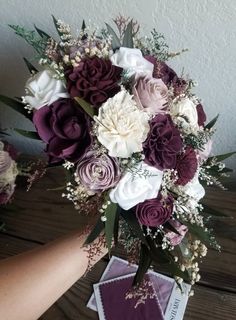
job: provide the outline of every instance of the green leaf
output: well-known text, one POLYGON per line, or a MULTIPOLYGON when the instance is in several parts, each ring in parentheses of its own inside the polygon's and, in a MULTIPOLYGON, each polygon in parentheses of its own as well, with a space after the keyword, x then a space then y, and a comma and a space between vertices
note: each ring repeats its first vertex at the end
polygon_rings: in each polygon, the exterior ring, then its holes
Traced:
POLYGON ((218 113, 217 116, 210 121, 205 127, 205 129, 209 129, 209 130, 214 126, 218 119, 219 115, 218 113))
POLYGON ((172 224, 170 222, 166 222, 165 224, 165 228, 166 228, 171 231, 179 235, 181 234, 175 229, 177 228, 174 228, 172 224))
POLYGON ((118 37, 112 27, 106 23, 106 25, 108 32, 112 37, 112 47, 114 51, 120 48, 121 47, 121 43, 118 37))
POLYGON ((61 37, 63 35, 59 30, 58 23, 57 22, 58 20, 52 15, 53 20, 54 24, 59 36, 61 37))
POLYGON ((101 218, 100 216, 97 222, 89 235, 84 243, 84 245, 87 245, 92 243, 100 234, 103 230, 104 228, 104 224, 101 220, 101 218))
POLYGON ((96 115, 96 111, 95 108, 91 107, 93 106, 91 105, 79 97, 75 97, 74 99, 75 99, 77 103, 81 106, 86 113, 92 118, 96 115))
POLYGON ((16 100, 3 95, 0 95, 0 101, 7 105, 24 116, 30 120, 32 120, 32 115, 28 113, 28 111, 24 108, 24 104, 16 100))
POLYGON ((105 222, 105 233, 108 250, 110 252, 112 245, 112 241, 114 233, 114 227, 116 215, 117 209, 117 204, 111 202, 110 206, 109 204, 108 206, 104 213, 105 216, 107 220, 105 222))
POLYGON ((141 245, 140 255, 138 269, 136 273, 134 278, 133 283, 134 286, 140 284, 142 281, 146 272, 147 272, 152 262, 151 255, 150 257, 150 252, 146 245, 142 244, 141 245))
POLYGON ((38 71, 25 57, 23 59, 28 69, 31 74, 37 73, 38 71))
POLYGON ((47 34, 47 33, 40 29, 34 24, 35 29, 38 33, 40 36, 40 37, 44 38, 48 39, 47 40, 51 38, 51 36, 47 34))
POLYGON ((125 47, 129 48, 133 48, 133 21, 130 21, 124 33, 123 41, 122 46, 125 47))
POLYGON ((146 239, 143 233, 143 231, 134 213, 130 210, 127 211, 123 209, 122 208, 120 213, 121 215, 130 227, 135 236, 141 240, 143 244, 144 243, 148 248, 148 244, 146 239))
POLYGON ((84 33, 84 31, 86 28, 85 20, 83 18, 81 29, 84 33))
POLYGON ((23 136, 28 138, 37 140, 41 140, 41 139, 38 134, 37 132, 33 131, 27 131, 22 129, 14 128, 14 132, 15 131, 19 134, 23 136))
POLYGON ((118 243, 119 231, 119 223, 121 208, 117 205, 116 215, 114 225, 114 241, 115 247, 118 243))
POLYGON ((224 161, 226 159, 234 155, 235 153, 236 155, 236 152, 232 152, 228 153, 215 156, 208 158, 208 162, 209 161, 213 159, 216 159, 218 163, 219 162, 224 161))

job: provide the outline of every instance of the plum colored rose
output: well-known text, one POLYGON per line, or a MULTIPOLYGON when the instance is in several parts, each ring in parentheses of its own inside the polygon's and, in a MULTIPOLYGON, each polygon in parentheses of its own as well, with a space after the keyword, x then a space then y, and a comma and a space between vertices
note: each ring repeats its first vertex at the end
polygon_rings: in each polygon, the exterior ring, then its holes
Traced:
POLYGON ((67 70, 66 73, 67 83, 67 87, 71 97, 79 97, 83 99, 92 105, 96 107, 100 106, 104 102, 109 98, 113 96, 120 91, 120 87, 118 83, 120 80, 122 68, 112 65, 111 61, 102 58, 94 57, 92 58, 88 58, 81 61, 78 66, 67 70))
POLYGON ((46 152, 48 154, 50 162, 58 162, 63 159, 73 162, 76 162, 84 155, 91 143, 91 137, 89 133, 89 120, 80 107, 76 102, 70 99, 60 99, 49 106, 45 106, 36 111, 33 116, 33 120, 39 135, 44 142, 47 143, 46 152))
POLYGON ((181 185, 185 185, 192 180, 195 175, 196 171, 197 171, 198 165, 197 157, 195 151, 191 147, 187 147, 185 151, 180 155, 177 158, 176 169, 178 177, 178 179, 175 184, 181 185))
POLYGON ((134 98, 138 106, 145 111, 146 111, 152 114, 163 113, 165 108, 166 108, 167 100, 168 89, 162 80, 149 77, 144 77, 146 78, 139 78, 139 79, 135 84, 133 88, 133 90, 134 98))
POLYGON ((118 181, 120 177, 121 172, 118 164, 115 159, 110 157, 106 154, 99 155, 94 151, 88 151, 82 160, 78 164, 76 173, 79 178, 81 183, 89 190, 96 192, 101 192, 110 188, 114 186, 118 181))
POLYGON ((180 244, 188 230, 187 226, 186 226, 182 224, 176 220, 170 220, 169 222, 176 230, 179 234, 175 233, 176 232, 170 231, 166 232, 166 237, 170 242, 172 246, 175 246, 180 244))
POLYGON ((168 198, 163 198, 159 192, 159 194, 156 198, 144 201, 143 203, 139 203, 136 207, 136 214, 137 218, 140 223, 140 224, 151 227, 157 227, 163 224, 170 219, 173 209, 173 198, 170 196, 166 197, 168 198))
POLYGON ((180 152, 183 146, 180 134, 178 130, 174 125, 169 115, 158 114, 151 120, 150 125, 150 130, 147 138, 143 145, 144 154, 146 163, 157 168, 161 170, 166 169, 171 169, 175 168, 176 164, 177 156, 180 152))
POLYGON ((200 104, 199 103, 196 107, 198 116, 198 125, 200 126, 204 126, 204 124, 206 120, 206 115, 204 111, 203 106, 200 104))

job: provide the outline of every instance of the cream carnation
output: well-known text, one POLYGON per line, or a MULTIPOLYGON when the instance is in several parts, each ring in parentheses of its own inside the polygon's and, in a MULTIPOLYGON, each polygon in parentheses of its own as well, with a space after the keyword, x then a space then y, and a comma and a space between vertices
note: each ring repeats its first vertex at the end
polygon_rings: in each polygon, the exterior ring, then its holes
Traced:
POLYGON ((130 157, 133 153, 142 151, 142 144, 146 138, 149 130, 149 126, 148 122, 149 118, 147 114, 138 109, 135 102, 127 91, 123 90, 113 97, 109 99, 100 107, 98 116, 94 118, 98 125, 97 132, 97 137, 100 143, 107 148, 111 157, 117 157, 126 158, 130 157))
POLYGON ((65 83, 61 80, 55 79, 55 74, 49 70, 45 70, 37 73, 28 80, 26 84, 26 91, 29 95, 23 97, 23 101, 28 104, 33 108, 38 109, 45 105, 49 105, 60 98, 65 98, 70 97, 66 90, 65 83))
POLYGON ((113 190, 110 193, 110 198, 112 202, 120 204, 118 205, 125 210, 128 210, 138 204, 148 199, 152 199, 157 197, 160 187, 162 182, 163 172, 142 162, 137 165, 135 172, 128 171, 124 175, 113 190))

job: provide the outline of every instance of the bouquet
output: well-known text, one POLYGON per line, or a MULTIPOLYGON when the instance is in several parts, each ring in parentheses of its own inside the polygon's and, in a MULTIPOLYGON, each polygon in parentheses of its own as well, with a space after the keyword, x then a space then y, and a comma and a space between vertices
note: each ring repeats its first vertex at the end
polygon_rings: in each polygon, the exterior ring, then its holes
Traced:
POLYGON ((207 224, 212 216, 221 214, 202 204, 201 200, 205 194, 205 186, 214 184, 223 188, 221 181, 231 170, 221 162, 234 153, 210 157, 217 116, 207 124, 205 111, 200 99, 192 92, 196 82, 183 75, 179 76, 165 62, 182 52, 170 53, 163 35, 154 29, 149 36, 142 37, 138 22, 120 16, 114 20, 117 32, 108 23, 104 29, 87 27, 83 21, 81 30, 77 36, 73 36, 69 25, 52 17, 58 34, 57 40, 35 26, 35 31, 28 31, 19 26, 10 25, 17 35, 25 39, 35 50, 40 70, 34 66, 32 61, 23 58, 31 74, 25 85, 26 94, 22 97, 22 101, 1 95, 0 100, 22 114, 33 122, 36 132, 14 129, 24 136, 44 141, 49 166, 63 166, 66 173, 65 189, 62 196, 73 202, 76 209, 91 215, 95 210, 98 222, 92 228, 85 244, 90 244, 104 231, 109 252, 114 244, 121 243, 129 254, 130 260, 139 257, 139 267, 134 281, 139 284, 145 273, 153 263, 165 266, 166 270, 174 276, 179 285, 184 280, 192 284, 200 280, 198 260, 206 255, 208 246, 218 249, 220 248, 207 224))

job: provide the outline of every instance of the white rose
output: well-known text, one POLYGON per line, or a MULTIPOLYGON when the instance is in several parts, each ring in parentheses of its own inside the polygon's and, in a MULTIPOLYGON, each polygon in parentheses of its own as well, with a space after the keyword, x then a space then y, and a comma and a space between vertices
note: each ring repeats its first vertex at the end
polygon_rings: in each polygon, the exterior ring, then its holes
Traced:
POLYGON ((183 187, 184 192, 194 200, 198 202, 201 198, 203 198, 205 194, 205 190, 203 187, 200 183, 198 178, 198 174, 196 174, 194 178, 188 183, 183 187))
POLYGON ((188 98, 184 98, 180 100, 178 100, 173 102, 173 104, 171 108, 171 112, 172 116, 177 117, 181 122, 184 126, 189 126, 193 128, 191 129, 197 130, 199 129, 198 122, 198 115, 197 111, 196 106, 193 101, 188 98))
POLYGON ((162 182, 163 172, 142 162, 137 165, 137 172, 126 172, 117 185, 110 193, 110 198, 113 203, 118 203, 121 208, 128 210, 138 204, 148 199, 152 199, 157 197, 160 187, 162 182))
POLYGON ((139 76, 145 76, 147 75, 152 76, 154 67, 154 65, 143 57, 142 53, 139 49, 122 47, 114 53, 111 57, 112 64, 120 67, 126 70, 128 74, 128 76, 136 75, 136 77, 139 76))
POLYGON ((127 91, 123 90, 113 97, 109 99, 100 107, 98 116, 93 118, 98 123, 97 133, 97 137, 100 143, 107 148, 111 157, 117 157, 126 158, 130 157, 133 153, 143 151, 142 143, 145 141, 150 128, 148 122, 149 118, 147 114, 140 110, 138 108, 131 95, 127 91))
POLYGON ((70 97, 66 90, 65 83, 61 80, 55 79, 54 76, 55 74, 49 70, 45 70, 37 73, 29 79, 26 83, 26 91, 28 95, 23 98, 24 102, 28 104, 33 108, 38 109, 45 105, 49 105, 60 98, 65 98, 70 97))

